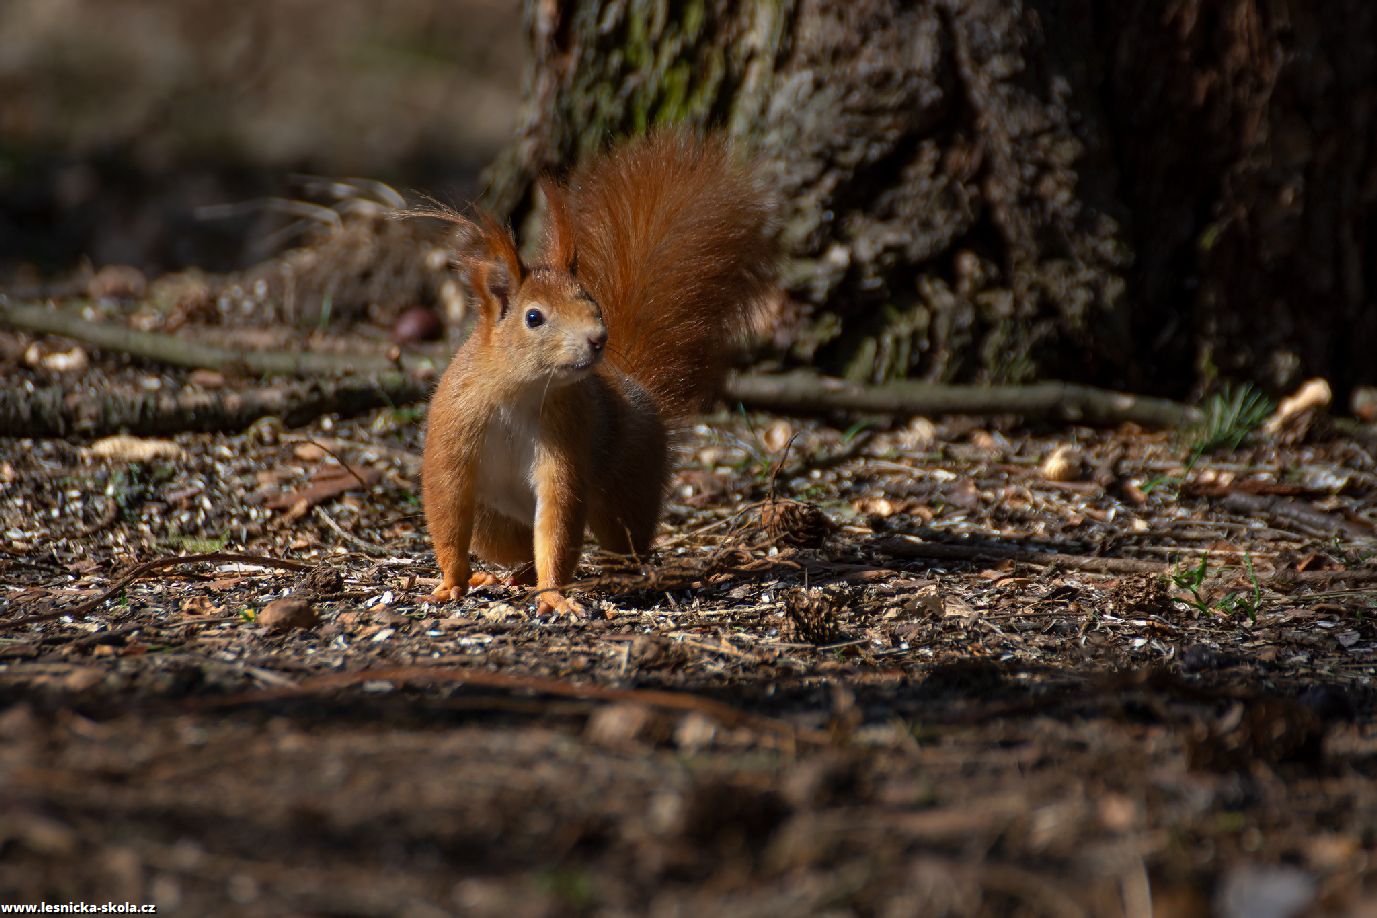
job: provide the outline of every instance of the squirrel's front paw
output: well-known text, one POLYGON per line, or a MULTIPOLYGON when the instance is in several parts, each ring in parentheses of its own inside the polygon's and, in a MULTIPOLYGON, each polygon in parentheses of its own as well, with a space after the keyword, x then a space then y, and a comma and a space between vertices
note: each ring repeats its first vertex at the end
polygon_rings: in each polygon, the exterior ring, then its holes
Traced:
POLYGON ((432 600, 438 602, 456 601, 462 599, 469 587, 468 577, 456 578, 446 575, 441 584, 431 595, 432 600))
POLYGON ((550 591, 541 594, 537 607, 537 614, 543 615, 552 612, 574 618, 580 618, 588 616, 586 610, 580 603, 565 596, 559 591, 550 591))

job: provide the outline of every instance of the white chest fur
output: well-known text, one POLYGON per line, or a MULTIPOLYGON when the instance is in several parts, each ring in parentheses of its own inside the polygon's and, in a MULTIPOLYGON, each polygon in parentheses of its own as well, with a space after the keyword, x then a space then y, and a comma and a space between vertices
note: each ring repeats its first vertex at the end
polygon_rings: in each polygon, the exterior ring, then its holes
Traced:
POLYGON ((536 444, 539 435, 538 404, 515 403, 500 409, 488 424, 479 461, 476 495, 477 502, 505 516, 527 525, 533 525, 536 511, 536 498, 534 480, 536 444))

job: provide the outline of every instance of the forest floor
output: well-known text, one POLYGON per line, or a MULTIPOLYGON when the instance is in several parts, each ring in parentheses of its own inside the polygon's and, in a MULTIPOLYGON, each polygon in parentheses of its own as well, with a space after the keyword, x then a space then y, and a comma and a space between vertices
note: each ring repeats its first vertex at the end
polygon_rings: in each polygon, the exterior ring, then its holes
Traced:
MULTIPOLYGON (((416 493, 423 411, 397 409, 290 430, 266 420, 238 435, 178 435, 156 455, 98 456, 82 441, 0 440, 0 900, 157 902, 163 914, 798 914, 1277 915, 1377 911, 1377 697, 1372 684, 1377 655, 1377 465, 1370 448, 1339 438, 1286 446, 1260 439, 1189 465, 1176 434, 963 420, 856 428, 723 412, 689 431, 655 554, 630 565, 590 556, 581 570, 587 619, 539 618, 521 590, 495 587, 446 605, 428 601, 436 576, 416 493), (266 628, 269 602, 297 598, 298 627, 266 628), (207 560, 134 567, 190 554, 207 560)), ((92 366, 81 385, 107 390, 187 385, 188 374, 113 361, 92 366)), ((9 366, 2 384, 21 385, 36 371, 9 366)))

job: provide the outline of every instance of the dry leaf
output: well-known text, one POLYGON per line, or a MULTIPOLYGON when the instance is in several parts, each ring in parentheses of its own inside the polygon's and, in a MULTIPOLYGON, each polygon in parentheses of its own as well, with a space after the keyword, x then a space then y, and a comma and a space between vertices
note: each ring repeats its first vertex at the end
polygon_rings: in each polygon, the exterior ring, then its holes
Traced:
POLYGON ((323 459, 327 456, 326 450, 322 447, 314 443, 306 442, 300 443, 293 447, 293 456, 304 461, 319 461, 323 459))
POLYGON ((99 440, 82 450, 83 456, 121 462, 145 462, 157 460, 178 460, 184 457, 184 450, 176 443, 168 440, 118 435, 99 440))
POLYGON ((290 520, 298 519, 315 506, 348 491, 370 487, 381 478, 381 472, 370 467, 352 467, 352 471, 338 466, 327 466, 320 470, 310 483, 292 492, 271 497, 264 504, 271 509, 286 510, 285 519, 290 520))
POLYGON ((858 512, 883 518, 889 518, 899 511, 899 506, 887 498, 863 498, 856 501, 854 505, 858 512))
POLYGON ((788 421, 780 419, 774 422, 762 433, 761 439, 766 449, 773 453, 778 453, 783 451, 794 437, 794 431, 792 426, 788 421))
POLYGON ((182 601, 180 609, 182 613, 191 616, 214 616, 222 614, 224 610, 223 606, 212 603, 208 596, 198 594, 182 601))
POLYGON ((1323 410, 1332 403, 1332 391, 1327 381, 1322 378, 1315 378, 1306 382, 1292 395, 1281 401, 1272 417, 1268 419, 1264 427, 1268 434, 1275 435, 1283 430, 1293 419, 1306 412, 1323 410))

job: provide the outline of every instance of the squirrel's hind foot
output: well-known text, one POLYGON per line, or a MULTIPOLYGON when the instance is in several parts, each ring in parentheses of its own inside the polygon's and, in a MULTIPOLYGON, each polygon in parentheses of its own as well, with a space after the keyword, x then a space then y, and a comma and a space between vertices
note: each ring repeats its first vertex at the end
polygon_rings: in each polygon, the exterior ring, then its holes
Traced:
POLYGON ((537 607, 537 615, 543 615, 549 613, 553 613, 574 618, 588 618, 588 612, 582 604, 565 596, 560 591, 549 591, 541 594, 537 607))

